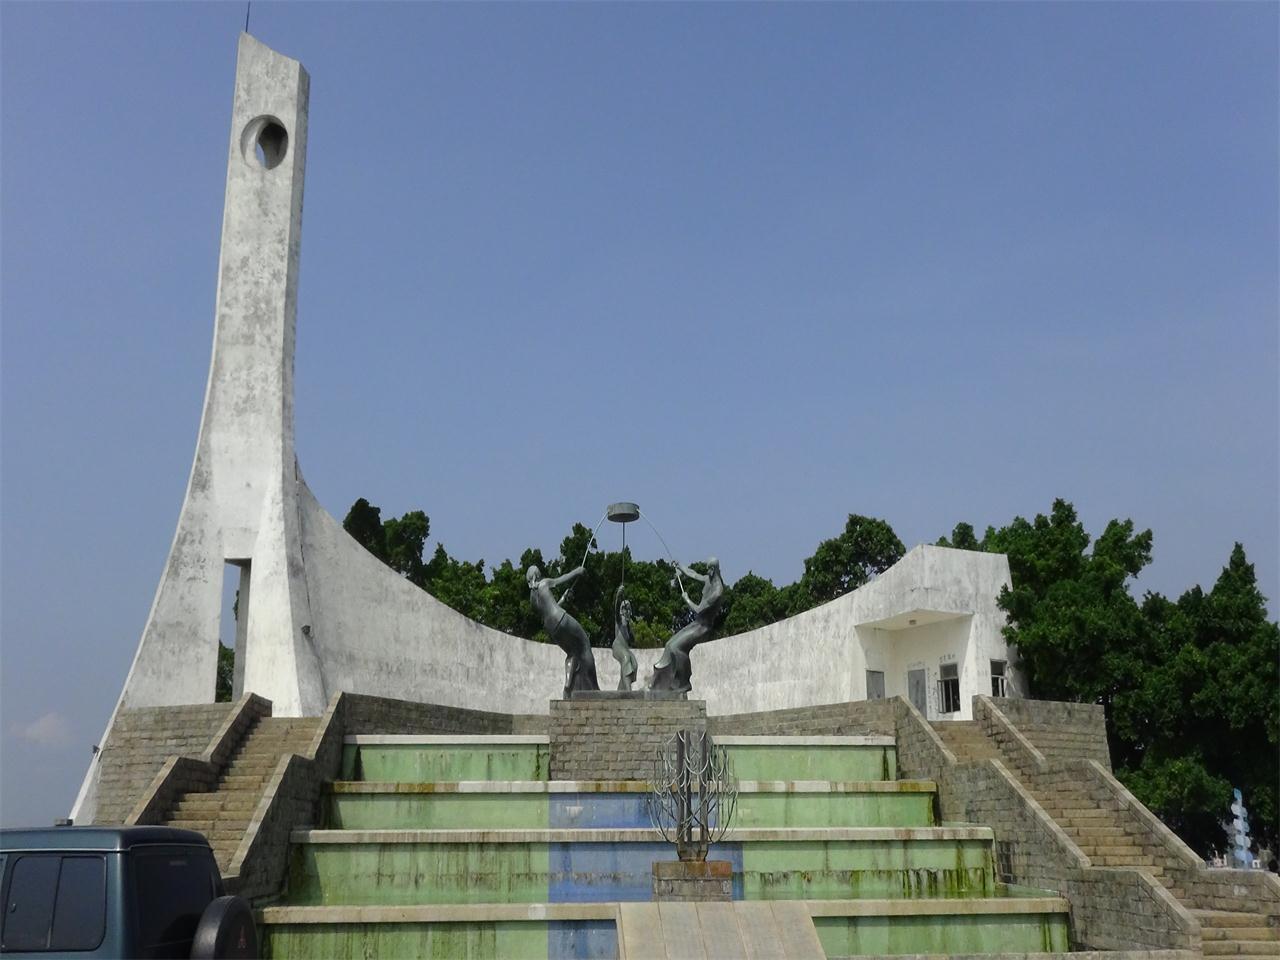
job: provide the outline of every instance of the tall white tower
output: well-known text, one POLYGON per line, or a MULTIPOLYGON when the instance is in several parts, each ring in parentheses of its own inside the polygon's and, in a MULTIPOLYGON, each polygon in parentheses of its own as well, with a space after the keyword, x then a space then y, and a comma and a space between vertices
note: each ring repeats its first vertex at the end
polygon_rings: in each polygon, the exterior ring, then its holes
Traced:
MULTIPOLYGON (((310 78, 302 66, 244 33, 239 41, 226 181, 212 358, 194 460, 175 535, 137 651, 115 710, 214 701, 224 572, 238 568, 240 589, 235 686, 268 695, 278 715, 319 714, 326 700, 311 642, 310 610, 299 529, 298 476, 294 444, 293 367, 310 78)), ((76 805, 80 809, 93 779, 92 769, 76 805)))

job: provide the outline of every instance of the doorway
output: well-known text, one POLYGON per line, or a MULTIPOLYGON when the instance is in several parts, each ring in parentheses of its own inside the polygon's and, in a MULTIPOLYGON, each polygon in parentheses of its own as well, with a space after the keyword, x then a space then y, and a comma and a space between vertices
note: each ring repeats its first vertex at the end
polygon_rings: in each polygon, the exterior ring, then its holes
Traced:
POLYGON ((927 696, 927 678, 925 669, 914 669, 908 671, 907 676, 908 698, 920 713, 927 718, 928 713, 927 696))
POLYGON ((247 627, 249 606, 250 560, 227 560, 224 567, 222 612, 220 622, 220 633, 219 672, 220 686, 225 686, 225 669, 223 665, 228 656, 226 648, 230 648, 233 660, 231 672, 230 699, 234 701, 239 699, 243 691, 244 662, 247 649, 247 627))

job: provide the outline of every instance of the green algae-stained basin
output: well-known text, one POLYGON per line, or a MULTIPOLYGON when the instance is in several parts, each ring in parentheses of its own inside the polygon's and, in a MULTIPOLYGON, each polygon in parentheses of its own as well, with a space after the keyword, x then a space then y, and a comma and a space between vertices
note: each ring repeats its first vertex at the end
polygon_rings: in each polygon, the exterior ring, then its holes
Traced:
POLYGON ((994 871, 989 838, 848 841, 822 840, 744 842, 742 888, 744 900, 811 899, 990 897, 995 891, 994 871))
POLYGON ((413 924, 407 923, 264 925, 263 957, 293 960, 326 960, 337 957, 366 958, 425 958, 493 960, 548 960, 548 923, 532 921, 499 921, 489 922, 413 924))
POLYGON ((544 828, 550 826, 548 795, 537 793, 456 793, 388 792, 377 794, 355 793, 332 793, 327 796, 325 822, 328 827, 341 829, 485 829, 544 828))
POLYGON ((867 737, 720 737, 715 741, 728 751, 734 774, 738 779, 855 781, 862 780, 895 780, 897 775, 896 749, 891 738, 867 737))
MULTIPOLYGON (((307 835, 322 838, 294 843, 288 902, 294 905, 385 905, 543 902, 557 889, 597 890, 624 888, 633 892, 605 899, 648 899, 650 862, 666 849, 653 831, 550 831, 535 838, 505 837, 458 839, 456 835, 409 832, 384 838, 352 831, 317 831, 307 835)), ((824 831, 800 831, 780 839, 752 839, 753 831, 733 831, 721 847, 724 855, 742 864, 735 868, 735 885, 746 899, 807 899, 960 897, 990 896, 994 890, 989 831, 929 829, 844 830, 846 836, 824 837, 824 831)), ((788 831, 758 831, 771 837, 788 831)))
MULTIPOLYGON (((445 784, 335 782, 325 797, 324 827, 339 829, 469 829, 540 828, 571 825, 637 827, 650 825, 642 802, 649 788, 640 782, 511 782, 475 781, 445 784)), ((934 825, 935 784, 927 781, 863 781, 843 784, 814 781, 741 781, 734 821, 735 827, 922 827, 934 825)))
POLYGON ((806 792, 798 788, 795 792, 739 792, 733 821, 734 827, 877 827, 882 826, 921 827, 934 825, 933 793, 917 791, 878 791, 806 792))
POLYGON ((545 737, 529 736, 524 737, 356 736, 347 738, 344 749, 341 779, 412 782, 479 780, 546 780, 549 772, 549 746, 545 737))
POLYGON ((378 905, 544 902, 547 898, 550 848, 544 843, 485 844, 481 843, 383 843, 325 845, 305 844, 293 845, 287 902, 297 905, 367 904, 378 905))
POLYGON ((1047 952, 1064 952, 1068 950, 1067 914, 1063 913, 1003 913, 969 914, 944 913, 924 916, 876 916, 816 917, 814 923, 827 956, 922 954, 1017 954, 1047 952))

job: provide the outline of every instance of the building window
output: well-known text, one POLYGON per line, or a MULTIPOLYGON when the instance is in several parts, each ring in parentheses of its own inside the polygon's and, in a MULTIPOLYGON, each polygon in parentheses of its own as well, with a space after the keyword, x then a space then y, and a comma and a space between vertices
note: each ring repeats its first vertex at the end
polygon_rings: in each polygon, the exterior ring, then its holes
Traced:
POLYGON ((958 712, 960 708, 960 690, 957 664, 941 664, 941 678, 939 682, 939 696, 940 712, 946 714, 958 712))
POLYGON ((991 680, 992 696, 998 698, 1003 698, 1007 696, 1006 668, 1006 661, 1000 660, 993 660, 990 662, 991 672, 991 680))
POLYGON ((878 671, 868 670, 866 673, 866 696, 868 700, 884 699, 885 695, 885 676, 883 671, 878 671))

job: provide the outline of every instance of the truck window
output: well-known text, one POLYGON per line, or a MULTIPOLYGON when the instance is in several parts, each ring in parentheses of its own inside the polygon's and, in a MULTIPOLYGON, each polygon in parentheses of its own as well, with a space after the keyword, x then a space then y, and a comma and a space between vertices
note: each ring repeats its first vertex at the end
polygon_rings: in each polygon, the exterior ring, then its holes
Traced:
POLYGON ((16 856, 12 867, 5 904, 3 932, 0 936, 0 947, 7 951, 48 950, 50 930, 60 862, 60 856, 16 856))
POLYGON ((95 949, 100 945, 105 934, 106 904, 106 887, 105 858, 101 856, 64 856, 62 862, 53 914, 50 948, 54 950, 74 951, 95 949))
POLYGON ((136 913, 140 938, 139 945, 141 958, 187 957, 190 953, 195 931, 204 910, 216 896, 216 869, 211 855, 194 851, 154 852, 138 852, 132 858, 136 913))
POLYGON ((64 856, 46 854, 15 857, 8 888, 0 948, 7 952, 56 950, 61 951, 93 950, 100 945, 105 934, 106 881, 104 856, 64 856))

